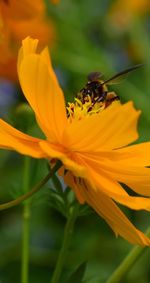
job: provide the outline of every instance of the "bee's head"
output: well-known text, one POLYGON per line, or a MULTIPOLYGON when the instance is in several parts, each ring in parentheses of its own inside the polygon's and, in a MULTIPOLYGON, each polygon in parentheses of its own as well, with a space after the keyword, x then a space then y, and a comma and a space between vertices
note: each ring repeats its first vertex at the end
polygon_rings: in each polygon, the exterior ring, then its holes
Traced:
POLYGON ((101 72, 91 72, 90 75, 89 73, 87 77, 88 81, 89 82, 96 81, 100 79, 103 75, 101 72))

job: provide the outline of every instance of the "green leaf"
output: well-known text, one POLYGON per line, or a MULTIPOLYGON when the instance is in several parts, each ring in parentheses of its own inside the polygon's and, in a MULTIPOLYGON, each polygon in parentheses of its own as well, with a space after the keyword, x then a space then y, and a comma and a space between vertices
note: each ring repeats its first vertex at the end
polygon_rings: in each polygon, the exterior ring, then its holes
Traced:
POLYGON ((52 182, 56 190, 63 196, 64 195, 63 192, 63 188, 59 178, 56 174, 54 176, 53 174, 52 181, 52 182))
POLYGON ((90 205, 85 204, 83 205, 81 205, 80 208, 79 212, 79 216, 85 216, 90 215, 94 213, 93 209, 90 209, 92 208, 88 206, 90 205))
POLYGON ((72 273, 67 282, 68 283, 81 283, 84 276, 85 270, 86 270, 87 262, 83 262, 75 271, 75 272, 72 273))

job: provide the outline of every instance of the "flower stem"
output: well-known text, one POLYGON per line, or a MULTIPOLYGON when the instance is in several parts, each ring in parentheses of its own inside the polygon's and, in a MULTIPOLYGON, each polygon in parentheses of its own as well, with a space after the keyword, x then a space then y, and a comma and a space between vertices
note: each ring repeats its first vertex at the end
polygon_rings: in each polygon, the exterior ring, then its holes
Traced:
POLYGON ((67 251, 70 243, 71 238, 73 233, 75 221, 77 217, 78 213, 78 205, 75 205, 70 212, 70 215, 68 216, 68 220, 67 220, 64 232, 64 236, 62 245, 58 258, 56 265, 51 281, 51 283, 58 283, 60 278, 63 267, 65 262, 66 256, 67 251))
MULTIPOLYGON (((29 233, 30 215, 30 201, 28 198, 23 204, 23 229, 22 248, 22 260, 21 279, 21 283, 28 283, 28 277, 29 259, 29 233)), ((29 184, 30 178, 29 174, 30 168, 30 161, 29 157, 25 157, 24 163, 23 182, 23 187, 24 193, 28 192, 29 190, 29 184)))
POLYGON ((36 185, 28 192, 14 200, 0 205, 0 211, 15 206, 19 204, 23 201, 29 198, 34 194, 40 190, 48 181, 57 171, 61 166, 61 162, 59 161, 57 161, 56 165, 53 167, 51 171, 47 174, 43 180, 42 180, 36 185))
MULTIPOLYGON (((137 246, 133 248, 125 258, 119 266, 113 273, 110 277, 106 282, 107 283, 119 283, 123 281, 123 279, 128 272, 131 268, 136 262, 143 253, 145 252, 146 248, 146 247, 137 246)), ((147 236, 150 236, 150 228, 149 228, 146 233, 147 236)))

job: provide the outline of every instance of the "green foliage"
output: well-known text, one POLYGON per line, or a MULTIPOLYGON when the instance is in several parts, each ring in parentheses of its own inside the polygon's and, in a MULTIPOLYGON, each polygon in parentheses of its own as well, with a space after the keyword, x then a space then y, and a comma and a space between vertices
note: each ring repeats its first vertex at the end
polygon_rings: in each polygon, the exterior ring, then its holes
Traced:
MULTIPOLYGON (((51 51, 52 61, 67 101, 71 101, 78 91, 83 87, 87 80, 87 74, 92 71, 101 71, 106 79, 119 71, 139 63, 145 63, 144 67, 129 75, 126 80, 117 85, 110 87, 120 96, 122 101, 133 100, 137 108, 142 110, 140 121, 140 141, 150 140, 150 116, 149 112, 150 98, 150 64, 149 11, 143 15, 135 14, 124 30, 120 25, 116 26, 110 20, 109 14, 111 8, 117 0, 92 0, 60 0, 59 5, 52 5, 50 1, 46 0, 48 17, 52 20, 56 30, 56 41, 51 51)), ((82 205, 79 210, 73 239, 64 264, 64 269, 60 283, 66 283, 66 278, 69 278, 67 283, 104 283, 130 250, 131 246, 122 239, 117 239, 105 223, 86 205, 82 205), (75 265, 79 267, 74 271, 75 265)), ((72 206, 76 203, 73 192, 63 184, 61 179, 56 174, 45 188, 35 195, 31 202, 30 235, 30 278, 29 283, 50 282, 50 277, 55 267, 63 236, 63 229, 72 206)), ((20 273, 22 226, 22 205, 0 213, 0 220, 1 231, 0 236, 0 267, 1 271, 0 282, 7 283, 13 282, 20 283, 20 273)), ((0 195, 1 203, 5 202, 22 194, 23 159, 18 153, 0 150, 0 195)), ((12 125, 34 136, 44 136, 36 125, 34 115, 24 98, 21 91, 16 89, 17 97, 17 103, 5 117, 12 125)), ((149 283, 149 250, 145 255, 139 260, 122 283, 132 283, 136 282, 149 283)), ((31 187, 45 176, 50 168, 46 160, 31 160, 30 179, 31 187)), ((130 212, 126 209, 126 213, 139 228, 145 230, 149 224, 149 215, 144 212, 130 212)))
POLYGON ((83 279, 87 264, 86 262, 85 262, 81 264, 72 274, 69 278, 66 283, 74 283, 78 282, 79 283, 83 282, 82 279, 83 279))

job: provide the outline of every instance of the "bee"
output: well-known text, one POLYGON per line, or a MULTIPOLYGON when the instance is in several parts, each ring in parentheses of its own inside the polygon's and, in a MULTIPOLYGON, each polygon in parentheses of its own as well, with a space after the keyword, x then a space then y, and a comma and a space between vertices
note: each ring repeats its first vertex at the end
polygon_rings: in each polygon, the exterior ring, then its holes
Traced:
POLYGON ((98 72, 93 72, 88 75, 88 80, 85 86, 85 87, 82 88, 77 95, 77 99, 78 98, 84 103, 86 100, 87 96, 90 96, 92 101, 93 105, 97 102, 105 103, 105 107, 106 107, 112 103, 113 101, 120 100, 119 96, 114 92, 109 92, 107 86, 113 84, 117 82, 117 80, 122 78, 129 73, 143 66, 143 64, 139 64, 124 70, 116 74, 110 78, 105 80, 102 80, 102 73, 98 72))

